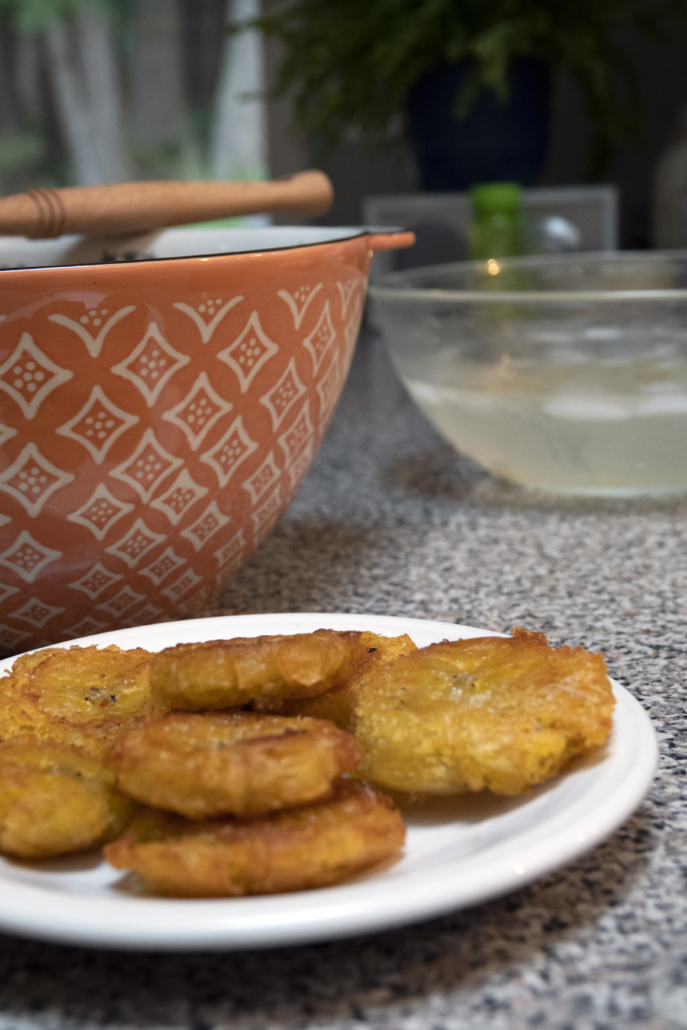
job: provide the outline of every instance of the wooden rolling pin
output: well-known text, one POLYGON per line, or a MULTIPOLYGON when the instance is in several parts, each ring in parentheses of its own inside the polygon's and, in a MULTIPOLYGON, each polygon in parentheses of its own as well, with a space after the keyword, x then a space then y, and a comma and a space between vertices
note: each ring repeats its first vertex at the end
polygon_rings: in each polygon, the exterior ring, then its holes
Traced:
POLYGON ((67 234, 98 235, 120 235, 169 226, 253 214, 281 211, 312 215, 321 214, 329 208, 333 199, 332 184, 323 172, 312 170, 300 173, 288 179, 250 182, 146 181, 58 189, 43 187, 0 199, 0 235, 19 235, 34 238, 49 238, 67 234))

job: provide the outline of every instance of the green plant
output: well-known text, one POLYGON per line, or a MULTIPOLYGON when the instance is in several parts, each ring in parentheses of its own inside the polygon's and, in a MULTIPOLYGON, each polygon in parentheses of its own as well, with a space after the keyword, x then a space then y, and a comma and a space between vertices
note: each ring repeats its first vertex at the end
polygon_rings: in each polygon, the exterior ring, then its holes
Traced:
POLYGON ((0 10, 8 12, 16 28, 21 31, 30 32, 40 31, 57 21, 68 17, 78 9, 90 7, 101 12, 110 13, 114 6, 107 0, 0 0, 0 10))
POLYGON ((490 87, 501 100, 507 98, 509 62, 518 57, 533 57, 568 69, 581 85, 594 129, 594 166, 601 168, 617 138, 636 139, 637 89, 632 67, 616 32, 626 24, 654 34, 665 17, 684 10, 685 0, 264 0, 264 16, 253 23, 283 43, 285 53, 278 72, 277 95, 292 95, 298 122, 307 130, 320 136, 330 148, 352 127, 371 138, 383 136, 393 118, 402 110, 409 92, 423 74, 444 63, 466 62, 470 72, 457 99, 456 114, 464 117, 480 90, 490 87))
POLYGON ((0 132, 0 172, 10 172, 37 165, 45 156, 46 147, 44 138, 39 129, 33 128, 24 128, 24 129, 4 131, 0 132))

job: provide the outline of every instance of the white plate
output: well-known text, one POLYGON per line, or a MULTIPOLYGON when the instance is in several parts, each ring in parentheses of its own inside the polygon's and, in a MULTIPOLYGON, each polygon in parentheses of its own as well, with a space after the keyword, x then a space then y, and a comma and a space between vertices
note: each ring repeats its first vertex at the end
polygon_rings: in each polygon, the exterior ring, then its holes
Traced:
MULTIPOLYGON (((17 934, 73 944, 144 950, 226 950, 302 944, 382 930, 467 907, 522 886, 598 844, 628 817, 648 789, 657 761, 657 742, 650 720, 635 698, 614 682, 617 703, 612 736, 604 749, 524 798, 508 799, 479 796, 450 799, 425 810, 405 813, 409 833, 403 857, 390 867, 335 887, 282 895, 220 900, 165 899, 130 895, 115 886, 123 876, 95 855, 29 865, 0 859, 0 927, 17 934)), ((161 649, 174 643, 270 633, 308 632, 320 628, 367 629, 390 636, 408 632, 419 646, 446 639, 491 635, 488 631, 438 622, 378 616, 306 613, 211 618, 127 629, 85 638, 77 643, 161 649)), ((12 665, 12 659, 0 663, 0 673, 12 665)))

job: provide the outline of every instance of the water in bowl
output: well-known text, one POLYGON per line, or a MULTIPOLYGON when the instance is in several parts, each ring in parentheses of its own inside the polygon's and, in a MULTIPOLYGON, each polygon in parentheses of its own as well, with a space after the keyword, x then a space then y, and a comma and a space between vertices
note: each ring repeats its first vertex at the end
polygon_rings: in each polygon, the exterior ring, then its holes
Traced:
POLYGON ((674 355, 666 360, 587 362, 566 366, 504 361, 491 366, 453 356, 450 364, 434 365, 425 360, 414 368, 406 362, 400 373, 414 400, 453 446, 474 458, 491 472, 521 484, 561 493, 618 496, 687 493, 687 362, 674 355))

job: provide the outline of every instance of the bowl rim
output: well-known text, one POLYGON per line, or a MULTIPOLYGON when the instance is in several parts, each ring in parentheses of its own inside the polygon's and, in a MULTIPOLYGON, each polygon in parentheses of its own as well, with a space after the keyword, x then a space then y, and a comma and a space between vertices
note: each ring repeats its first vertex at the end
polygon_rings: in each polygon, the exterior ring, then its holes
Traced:
MULTIPOLYGON (((368 290, 373 299, 401 302, 444 303, 449 304, 478 302, 495 304, 504 303, 578 303, 659 300, 687 300, 687 288, 632 290, 521 290, 505 290, 445 289, 438 287, 406 287, 403 282, 404 277, 429 273, 439 268, 446 269, 487 269, 488 260, 447 263, 385 273, 376 277, 369 285, 368 290)), ((638 260, 658 263, 667 257, 687 259, 687 249, 682 248, 672 250, 650 251, 595 251, 558 255, 530 255, 522 257, 496 259, 501 268, 525 268, 540 265, 562 264, 574 260, 586 263, 603 259, 629 263, 638 260)))
MULTIPOLYGON (((258 228, 268 230, 289 230, 300 231, 317 230, 328 231, 325 237, 298 243, 283 243, 270 246, 248 247, 236 249, 164 256, 144 256, 139 258, 104 261, 28 265, 0 268, 0 275, 45 271, 56 272, 66 269, 108 269, 194 260, 221 259, 302 250, 310 248, 343 243, 369 236, 393 235, 406 231, 396 227, 350 226, 267 226, 258 228)), ((251 227, 198 227, 170 226, 161 228, 160 232, 229 232, 233 228, 250 231, 251 227)), ((0 236, 0 248, 5 241, 22 240, 22 245, 57 242, 49 238, 37 240, 23 237, 0 236)), ((64 241, 70 240, 76 243, 87 238, 82 235, 72 235, 58 238, 64 241)))

